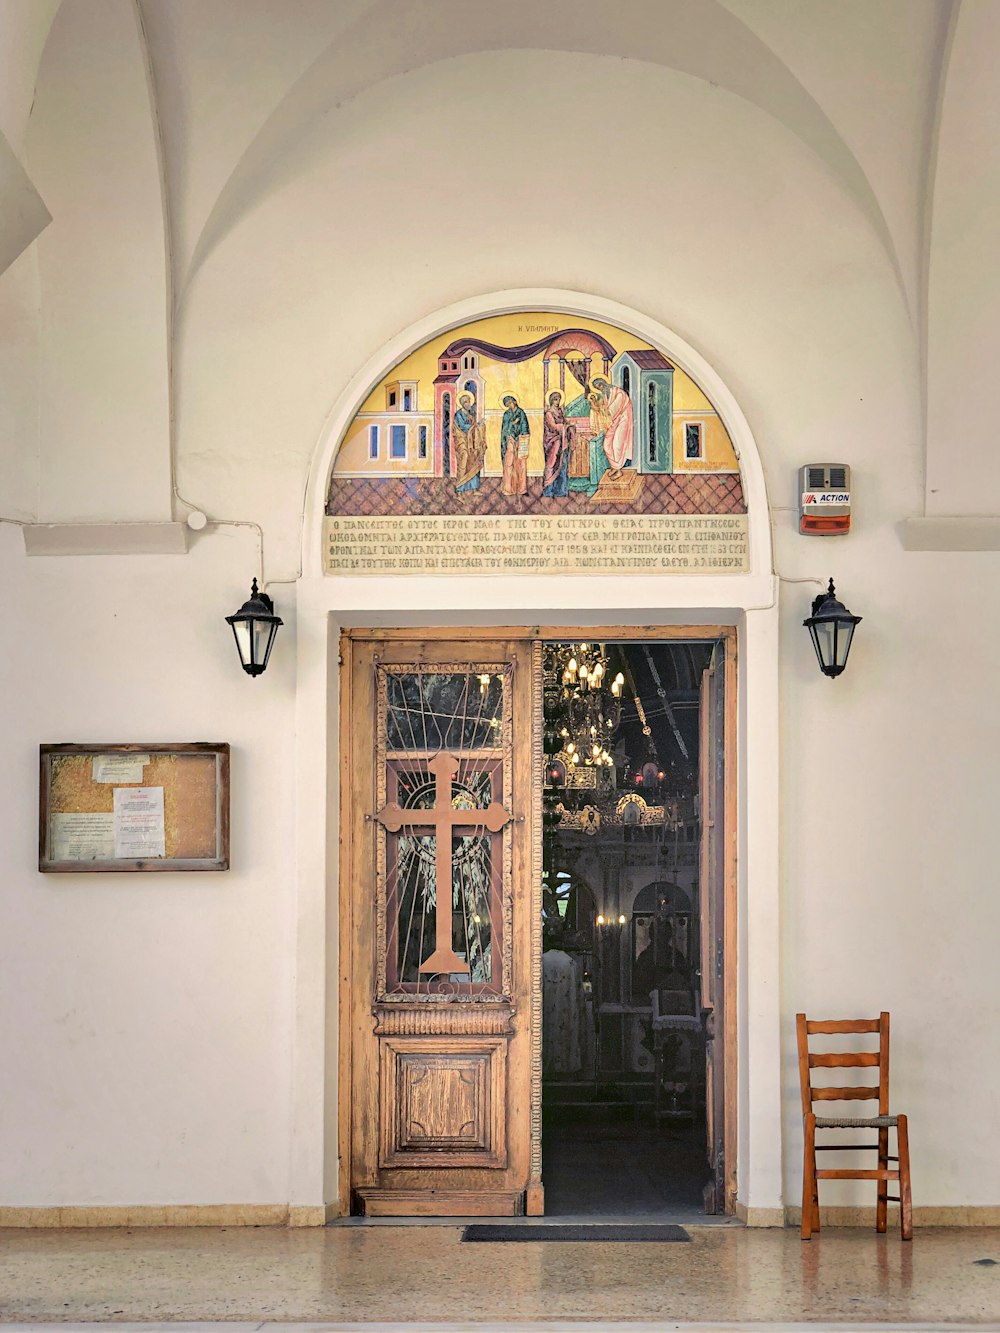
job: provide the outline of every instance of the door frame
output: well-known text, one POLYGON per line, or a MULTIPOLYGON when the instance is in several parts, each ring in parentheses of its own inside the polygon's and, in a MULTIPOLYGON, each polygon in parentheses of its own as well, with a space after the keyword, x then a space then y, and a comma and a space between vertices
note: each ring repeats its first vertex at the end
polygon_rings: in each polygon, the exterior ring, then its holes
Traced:
POLYGON ((299 570, 282 606, 296 645, 291 667, 274 666, 279 697, 294 697, 294 867, 275 866, 276 878, 290 877, 295 965, 288 1016, 290 1074, 288 1196, 297 1216, 337 1215, 337 1051, 339 734, 337 637, 341 627, 541 623, 626 620, 635 626, 724 622, 738 627, 739 643, 739 1037, 738 1216, 750 1225, 784 1226, 785 1172, 791 1185, 797 1168, 782 1142, 797 1133, 782 1035, 781 973, 780 670, 783 655, 794 671, 800 649, 790 635, 781 648, 781 627, 802 617, 772 569, 772 520, 761 452, 737 398, 711 360, 670 326, 656 301, 645 311, 588 292, 547 286, 480 290, 416 318, 336 381, 328 416, 318 435, 306 487, 299 570), (325 510, 330 473, 349 423, 379 380, 415 348, 476 318, 525 311, 556 311, 605 321, 645 339, 693 377, 715 404, 737 449, 749 517, 750 569, 744 574, 606 574, 488 578, 459 574, 336 576, 324 572, 325 510))
MULTIPOLYGON (((724 870, 723 935, 724 942, 723 1027, 724 1212, 737 1212, 738 1070, 738 848, 740 844, 737 753, 739 688, 736 626, 715 624, 535 625, 509 626, 341 627, 341 667, 350 667, 350 645, 375 640, 418 641, 506 639, 521 640, 532 647, 531 814, 530 842, 531 888, 531 1168, 525 1210, 530 1216, 544 1213, 544 1183, 541 1152, 541 1026, 542 1022, 541 943, 542 773, 541 730, 542 695, 541 644, 546 641, 585 639, 606 642, 642 642, 697 641, 722 643, 724 652, 725 689, 724 754, 724 870)), ((338 1213, 344 1217, 351 1211, 351 1107, 352 1081, 350 1028, 352 1008, 352 893, 339 894, 338 1042, 337 1127, 338 1155, 338 1213)), ((349 727, 352 710, 352 671, 340 670, 339 724, 340 736, 339 882, 346 885, 353 852, 351 844, 352 756, 349 727)))

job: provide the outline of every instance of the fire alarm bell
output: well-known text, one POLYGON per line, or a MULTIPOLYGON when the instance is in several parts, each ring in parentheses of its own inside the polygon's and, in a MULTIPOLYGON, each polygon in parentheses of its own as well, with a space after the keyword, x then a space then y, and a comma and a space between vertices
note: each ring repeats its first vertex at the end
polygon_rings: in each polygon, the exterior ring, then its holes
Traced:
POLYGON ((850 531, 851 511, 850 468, 846 465, 828 464, 813 464, 801 467, 799 475, 801 498, 799 532, 808 535, 842 535, 850 531))

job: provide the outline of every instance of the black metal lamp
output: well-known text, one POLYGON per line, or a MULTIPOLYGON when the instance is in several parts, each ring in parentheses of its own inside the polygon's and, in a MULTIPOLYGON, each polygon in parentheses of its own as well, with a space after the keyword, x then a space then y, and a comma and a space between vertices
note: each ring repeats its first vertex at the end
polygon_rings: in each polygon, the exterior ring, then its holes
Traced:
POLYGON ((832 678, 838 676, 845 669, 855 627, 863 618, 851 614, 836 597, 834 584, 831 576, 827 592, 819 594, 813 601, 812 615, 802 622, 809 631, 821 669, 824 674, 832 678))
POLYGON ((259 676, 266 668, 277 630, 284 622, 274 614, 273 600, 265 593, 259 592, 256 578, 252 580, 251 596, 235 614, 225 617, 233 630, 243 669, 251 676, 259 676))

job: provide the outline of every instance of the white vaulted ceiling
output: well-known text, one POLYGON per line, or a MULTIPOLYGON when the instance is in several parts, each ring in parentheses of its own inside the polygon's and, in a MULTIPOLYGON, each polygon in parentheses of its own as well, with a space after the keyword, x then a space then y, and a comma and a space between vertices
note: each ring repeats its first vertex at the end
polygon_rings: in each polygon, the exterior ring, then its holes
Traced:
MULTIPOLYGON (((622 0, 613 6, 588 0, 508 0, 504 5, 458 5, 438 0, 137 0, 151 61, 162 141, 176 277, 180 285, 244 213, 282 177, 281 162, 314 119, 333 115, 352 97, 395 75, 452 57, 496 50, 574 51, 650 62, 728 89, 771 114, 821 158, 868 218, 898 268, 912 309, 920 270, 920 237, 942 52, 953 5, 946 0, 843 0, 805 5, 799 0, 622 0)), ((37 70, 58 0, 5 0, 0 9, 0 48, 6 53, 0 91, 0 129, 18 153, 31 106, 37 70)), ((594 117, 614 113, 595 94, 594 117)))
MULTIPOLYGON (((391 77, 455 57, 500 50, 564 51, 649 62, 725 88, 766 111, 816 153, 868 219, 896 266, 912 307, 918 286, 920 226, 942 39, 951 6, 938 0, 849 0, 845 3, 803 5, 797 0, 625 0, 614 6, 577 0, 457 6, 437 0, 308 0, 202 4, 199 0, 140 0, 155 76, 164 147, 178 282, 183 283, 246 212, 283 178, 297 142, 317 119, 333 117, 352 98, 391 77)), ((594 89, 594 119, 617 114, 594 89)))

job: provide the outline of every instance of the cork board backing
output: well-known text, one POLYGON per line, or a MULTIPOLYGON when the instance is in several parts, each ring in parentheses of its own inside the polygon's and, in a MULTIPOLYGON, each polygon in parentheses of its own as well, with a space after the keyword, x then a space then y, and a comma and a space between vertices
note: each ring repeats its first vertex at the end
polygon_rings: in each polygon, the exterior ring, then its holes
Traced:
POLYGON ((168 870, 224 870, 229 868, 229 745, 224 743, 82 744, 40 745, 39 871, 79 873, 168 870), (86 855, 60 860, 54 838, 54 817, 75 815, 102 817, 107 825, 114 819, 115 791, 132 788, 162 790, 163 820, 163 855, 147 857, 86 855), (129 756, 142 756, 141 780, 95 780, 95 760, 127 762, 129 756))

